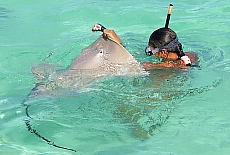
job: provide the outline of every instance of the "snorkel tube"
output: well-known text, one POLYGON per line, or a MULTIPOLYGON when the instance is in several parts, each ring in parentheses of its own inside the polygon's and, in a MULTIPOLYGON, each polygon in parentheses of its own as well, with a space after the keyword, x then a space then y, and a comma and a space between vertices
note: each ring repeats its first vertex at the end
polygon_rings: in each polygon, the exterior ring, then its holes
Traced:
MULTIPOLYGON (((168 12, 165 25, 165 28, 168 28, 169 23, 172 10, 173 5, 171 3, 168 8, 168 12)), ((150 46, 147 46, 145 50, 146 55, 150 56, 154 54, 158 51, 159 51, 159 48, 153 49, 152 50, 150 46)))
POLYGON ((168 8, 168 12, 165 25, 165 28, 168 28, 169 23, 171 14, 172 13, 172 9, 173 5, 171 3, 168 8))
MULTIPOLYGON (((183 55, 177 55, 179 56, 181 60, 183 60, 186 66, 191 66, 191 61, 188 56, 183 53, 185 52, 180 53, 183 55)), ((168 29, 169 27, 168 28, 169 25, 170 17, 172 13, 172 9, 173 5, 171 3, 168 8, 168 12, 165 24, 165 28, 168 29)))
MULTIPOLYGON (((165 25, 165 28, 168 28, 169 23, 171 14, 172 13, 172 9, 173 5, 171 3, 168 8, 168 12, 165 25)), ((183 55, 177 55, 179 56, 181 60, 183 60, 186 65, 187 66, 191 66, 191 61, 189 57, 187 56, 182 52, 183 55)))

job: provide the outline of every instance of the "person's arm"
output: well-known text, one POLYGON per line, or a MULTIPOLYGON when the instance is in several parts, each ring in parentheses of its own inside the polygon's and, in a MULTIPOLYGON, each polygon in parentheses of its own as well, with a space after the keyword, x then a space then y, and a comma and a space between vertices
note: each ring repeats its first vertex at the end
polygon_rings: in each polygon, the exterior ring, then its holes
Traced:
MULTIPOLYGON (((177 59, 178 60, 173 59, 177 57, 174 57, 174 55, 170 56, 168 56, 172 59, 168 59, 163 62, 157 63, 147 62, 143 62, 142 64, 143 68, 147 71, 152 69, 155 68, 163 67, 166 68, 181 68, 185 69, 190 67, 188 66, 186 66, 183 60, 177 59), (175 61, 170 61, 170 60, 174 60, 175 61)), ((198 55, 196 53, 192 52, 185 52, 186 55, 190 58, 192 63, 197 62, 198 62, 198 55)))
POLYGON ((103 37, 106 37, 116 42, 117 42, 117 43, 122 45, 122 41, 121 40, 117 35, 114 30, 104 29, 103 32, 103 37))
POLYGON ((93 31, 91 32, 99 31, 103 32, 102 36, 105 38, 108 38, 116 42, 117 42, 117 43, 122 45, 122 43, 120 39, 117 35, 114 30, 111 30, 107 29, 102 25, 98 23, 94 24, 94 25, 91 30, 93 31))
POLYGON ((147 62, 143 62, 142 64, 143 68, 147 71, 155 68, 162 68, 160 67, 167 68, 188 68, 188 66, 186 66, 182 60, 179 60, 175 61, 166 61, 158 63, 147 62))

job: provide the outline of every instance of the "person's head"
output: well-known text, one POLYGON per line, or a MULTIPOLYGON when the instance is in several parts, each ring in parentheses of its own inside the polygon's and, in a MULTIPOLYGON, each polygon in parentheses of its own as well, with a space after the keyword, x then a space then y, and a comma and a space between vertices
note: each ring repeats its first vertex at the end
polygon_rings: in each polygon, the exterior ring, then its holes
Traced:
POLYGON ((183 54, 182 45, 178 40, 177 35, 172 29, 168 28, 162 28, 155 30, 150 36, 148 45, 148 47, 153 50, 149 51, 150 52, 152 51, 153 52, 148 54, 155 54, 155 52, 161 52, 162 49, 164 49, 168 51, 168 52, 172 52, 177 53, 179 57, 185 56, 183 54))
MULTIPOLYGON (((161 55, 156 53, 164 52, 170 53, 176 53, 177 57, 180 58, 184 57, 185 55, 182 48, 182 44, 179 41, 177 35, 172 29, 168 28, 161 28, 156 30, 155 30, 151 35, 149 39, 148 47, 146 47, 146 51, 145 51, 147 55, 151 55, 154 54, 157 56, 161 55)), ((190 62, 184 62, 187 64, 190 62)))

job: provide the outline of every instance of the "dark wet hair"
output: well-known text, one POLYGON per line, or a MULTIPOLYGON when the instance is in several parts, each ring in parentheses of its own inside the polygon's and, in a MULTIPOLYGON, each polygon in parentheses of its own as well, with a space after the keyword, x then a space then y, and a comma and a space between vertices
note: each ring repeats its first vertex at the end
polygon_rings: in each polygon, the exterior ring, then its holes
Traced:
MULTIPOLYGON (((168 28, 161 28, 156 30, 151 34, 151 35, 149 39, 149 45, 155 48, 159 48, 160 49, 165 46, 166 46, 171 42, 177 38, 177 35, 172 29, 168 28)), ((171 52, 177 53, 178 57, 181 58, 179 57, 185 56, 185 55, 182 48, 182 44, 180 43, 176 45, 172 47, 170 47, 165 49, 171 52)))

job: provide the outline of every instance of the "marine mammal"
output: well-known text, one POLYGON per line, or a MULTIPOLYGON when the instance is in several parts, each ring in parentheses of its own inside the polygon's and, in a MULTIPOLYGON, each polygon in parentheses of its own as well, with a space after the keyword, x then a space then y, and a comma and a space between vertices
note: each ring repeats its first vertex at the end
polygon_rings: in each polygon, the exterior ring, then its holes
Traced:
POLYGON ((29 131, 45 141, 50 145, 52 145, 55 147, 64 149, 76 152, 76 150, 57 145, 53 142, 49 140, 41 135, 31 126, 30 122, 32 117, 30 116, 29 111, 30 104, 26 104, 31 98, 35 98, 41 95, 47 95, 52 92, 58 91, 63 88, 72 89, 76 90, 78 88, 86 87, 97 79, 104 76, 109 74, 113 75, 136 74, 143 72, 141 65, 135 59, 123 46, 113 41, 114 40, 107 39, 101 36, 94 42, 89 46, 82 50, 80 54, 72 63, 69 67, 63 70, 58 70, 54 67, 46 64, 42 64, 32 68, 32 72, 37 80, 35 86, 27 96, 21 103, 25 108, 25 112, 27 116, 27 119, 25 119, 25 123, 29 131))
POLYGON ((29 97, 35 97, 39 95, 45 94, 49 91, 53 91, 57 88, 61 88, 74 89, 85 87, 92 83, 97 78, 102 77, 109 74, 114 75, 135 74, 139 74, 143 72, 143 68, 129 52, 121 45, 108 38, 105 38, 101 36, 90 45, 84 49, 82 51, 75 59, 67 69, 61 70, 56 70, 50 66, 44 65, 40 65, 33 67, 32 71, 34 75, 37 80, 36 85, 32 90, 29 97))
POLYGON ((102 74, 114 74, 118 75, 125 74, 135 74, 140 73, 140 69, 141 69, 140 65, 130 53, 121 45, 109 39, 106 39, 100 36, 97 40, 88 47, 83 50, 80 55, 76 58, 68 69, 69 70, 80 70, 84 69, 88 70, 88 69, 96 71, 101 73, 102 74))

